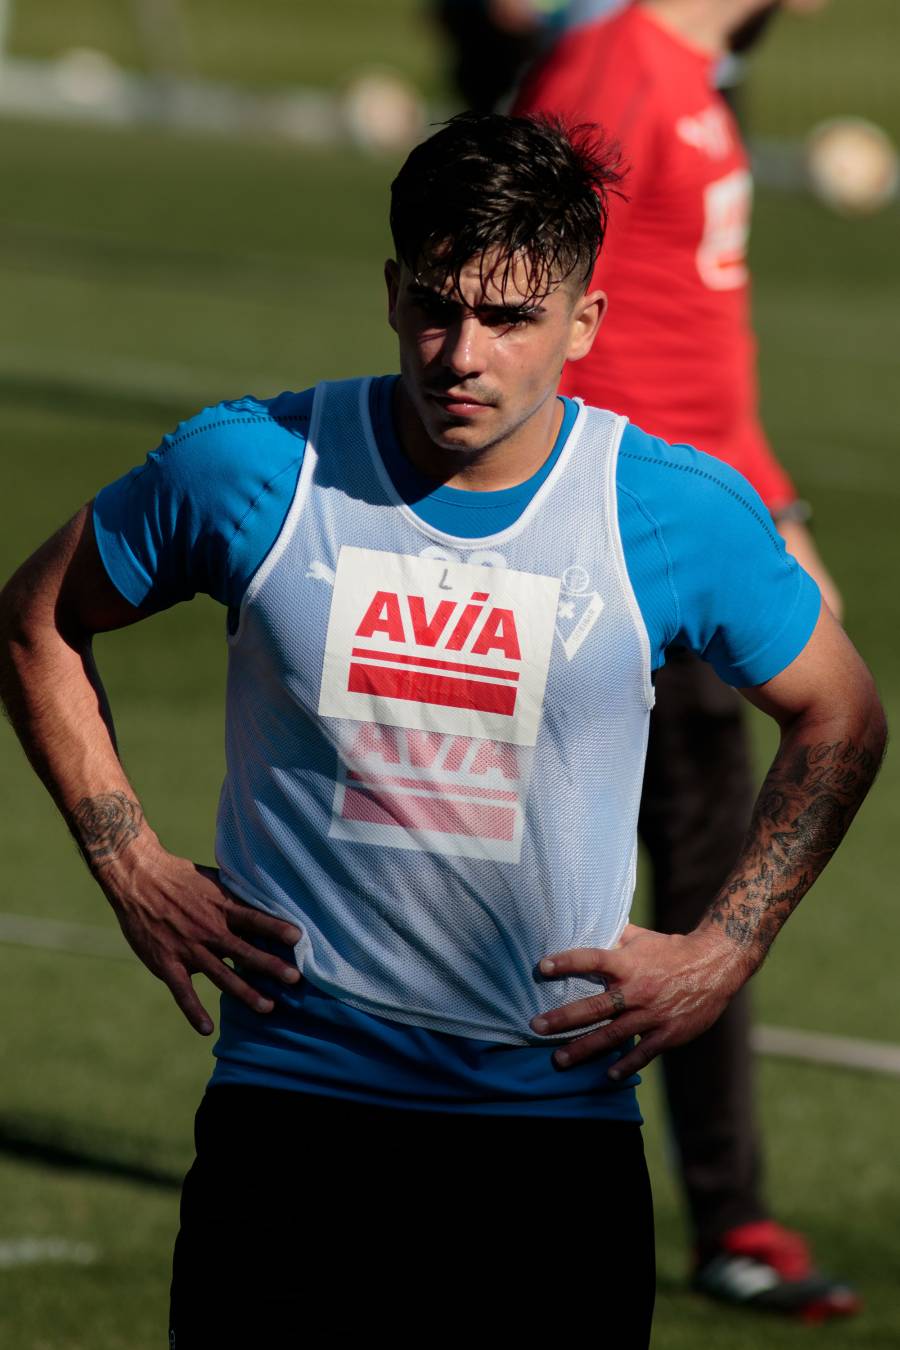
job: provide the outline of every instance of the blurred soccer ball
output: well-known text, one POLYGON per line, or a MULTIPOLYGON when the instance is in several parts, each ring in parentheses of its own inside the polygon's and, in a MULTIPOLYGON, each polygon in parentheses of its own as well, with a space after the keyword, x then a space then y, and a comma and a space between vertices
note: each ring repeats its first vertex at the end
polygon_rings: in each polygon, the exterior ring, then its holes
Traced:
POLYGON ((813 191, 826 204, 843 215, 864 215, 877 211, 896 197, 900 180, 897 153, 889 137, 880 127, 862 118, 842 117, 828 120, 815 127, 807 140, 806 155, 807 170, 813 191))
POLYGON ((357 77, 346 90, 343 103, 344 116, 352 138, 367 149, 389 150, 409 148, 421 135, 425 117, 422 101, 414 89, 400 77, 388 72, 368 72, 357 77))
POLYGON ((54 76, 57 91, 69 102, 87 106, 105 104, 123 96, 125 88, 124 74, 107 54, 99 50, 88 48, 74 48, 66 51, 56 60, 54 76))

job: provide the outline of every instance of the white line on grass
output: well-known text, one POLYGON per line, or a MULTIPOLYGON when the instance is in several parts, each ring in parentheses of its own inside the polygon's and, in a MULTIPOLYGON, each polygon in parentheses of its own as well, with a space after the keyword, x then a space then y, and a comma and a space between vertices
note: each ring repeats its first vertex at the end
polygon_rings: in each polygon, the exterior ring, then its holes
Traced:
POLYGON ((871 1071, 900 1077, 900 1047, 887 1043, 767 1026, 759 1026, 753 1030, 753 1045, 757 1051, 767 1055, 858 1070, 871 1071))
POLYGON ((0 64, 0 111, 35 118, 110 125, 154 125, 207 134, 234 136, 243 133, 279 137, 311 145, 344 144, 351 136, 347 102, 334 92, 298 87, 263 94, 226 83, 193 79, 167 78, 163 85, 159 79, 120 69, 111 62, 88 56, 54 62, 7 55, 0 64))
MULTIPOLYGON (((752 1033, 753 1048, 760 1054, 851 1069, 900 1076, 900 1045, 769 1026, 757 1026, 752 1033)), ((131 960, 133 955, 124 940, 116 933, 100 926, 0 913, 0 944, 15 945, 76 955, 88 955, 110 959, 131 960)))
POLYGON ((34 1236, 0 1240, 0 1270, 8 1270, 30 1265, 59 1264, 90 1265, 96 1263, 99 1253, 95 1247, 87 1243, 75 1242, 59 1237, 38 1238, 34 1236))
MULTIPOLYGON (((380 93, 378 80, 366 90, 365 71, 360 83, 343 92, 294 85, 269 92, 167 72, 164 78, 127 71, 95 52, 70 53, 55 62, 10 55, 0 48, 0 112, 33 118, 106 125, 135 126, 148 125, 208 135, 235 137, 241 134, 317 146, 356 144, 364 149, 393 153, 418 139, 430 124, 445 121, 450 109, 424 105, 414 87, 394 80, 380 93), (377 109, 383 106, 388 123, 397 112, 399 124, 397 135, 379 133, 377 109)), ((765 185, 787 191, 808 190, 803 142, 755 138, 751 143, 755 179, 765 185)), ((7 0, 0 0, 1 17, 7 0)))
POLYGON ((0 943, 47 950, 53 950, 75 955, 89 955, 113 959, 131 959, 132 953, 120 935, 101 926, 22 916, 8 913, 0 913, 0 943))
POLYGON ((10 344, 0 344, 0 375, 8 379, 67 381, 83 386, 86 393, 123 393, 134 397, 149 396, 166 400, 180 399, 195 400, 198 390, 225 388, 239 378, 246 386, 266 397, 266 391, 279 392, 291 382, 286 370, 273 372, 233 371, 226 367, 192 367, 188 370, 178 364, 104 354, 101 362, 84 363, 66 349, 30 348, 20 343, 16 349, 10 344))

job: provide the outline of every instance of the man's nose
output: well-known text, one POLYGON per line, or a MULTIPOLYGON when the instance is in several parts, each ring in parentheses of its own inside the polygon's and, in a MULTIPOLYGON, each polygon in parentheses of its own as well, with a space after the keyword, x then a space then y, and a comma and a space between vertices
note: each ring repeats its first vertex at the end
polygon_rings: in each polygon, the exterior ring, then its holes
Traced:
POLYGON ((447 329, 443 352, 443 363, 460 377, 477 375, 484 370, 486 358, 486 342, 489 336, 485 327, 476 316, 471 314, 463 316, 447 329))

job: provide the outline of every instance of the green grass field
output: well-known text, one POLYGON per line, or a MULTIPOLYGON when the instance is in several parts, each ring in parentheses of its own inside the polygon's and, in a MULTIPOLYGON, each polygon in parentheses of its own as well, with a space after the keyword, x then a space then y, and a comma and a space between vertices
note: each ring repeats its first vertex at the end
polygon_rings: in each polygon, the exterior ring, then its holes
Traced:
MULTIPOLYGON (((207 401, 395 366, 392 336, 384 323, 380 262, 387 251, 386 188, 394 163, 269 146, 0 122, 0 156, 5 208, 0 219, 0 403, 5 485, 0 551, 2 576, 102 483, 139 461, 163 431, 207 401)), ((178 1176, 191 1158, 190 1117, 210 1068, 209 1044, 191 1034, 164 989, 134 962, 0 946, 0 1344, 23 1350, 146 1350, 163 1344, 169 1249, 176 1221, 178 1176), (26 1238, 62 1238, 96 1248, 94 1264, 40 1264, 4 1270, 6 1244, 26 1238)), ((856 224, 827 216, 804 198, 760 195, 754 256, 765 409, 772 436, 817 510, 819 541, 844 589, 849 629, 876 670, 890 713, 900 705, 892 563, 898 495, 896 365, 900 341, 896 212, 856 224)), ((894 1160, 900 1111, 900 1080, 765 1060, 759 1073, 772 1194, 780 1216, 811 1233, 824 1263, 853 1279, 868 1300, 864 1317, 823 1334, 831 1346, 884 1350, 900 1341, 900 1182, 894 1160)), ((892 760, 836 862, 789 925, 756 985, 762 1017, 778 1024, 898 1042, 895 966, 900 914, 891 897, 898 868, 897 769, 892 760)), ((200 601, 97 644, 127 765, 154 825, 171 848, 208 860, 222 760, 223 616, 210 602, 200 601)), ((50 806, 5 729, 0 737, 0 911, 113 926, 50 806)), ((805 1347, 809 1331, 716 1310, 683 1292, 684 1237, 652 1070, 642 1091, 658 1206, 660 1289, 655 1345, 660 1350, 805 1347)), ((37 2, 21 22, 40 46, 37 2)), ((772 745, 767 727, 757 726, 761 758, 772 745)), ((789 50, 773 43, 772 64, 789 60, 789 50)))

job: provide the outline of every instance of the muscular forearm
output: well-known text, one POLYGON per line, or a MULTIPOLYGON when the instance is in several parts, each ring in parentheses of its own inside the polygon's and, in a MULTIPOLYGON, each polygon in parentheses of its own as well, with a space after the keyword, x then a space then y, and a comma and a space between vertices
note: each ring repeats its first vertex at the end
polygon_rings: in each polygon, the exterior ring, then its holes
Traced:
POLYGON ((261 1013, 271 1010, 273 1002, 249 984, 244 974, 260 974, 292 984, 300 977, 297 966, 256 947, 255 942, 296 944, 300 934, 294 926, 237 902, 221 884, 216 871, 168 853, 146 823, 118 757, 108 704, 92 658, 91 634, 133 623, 143 615, 120 597, 109 582, 97 550, 87 508, 24 564, 0 595, 0 697, 34 767, 53 796, 132 947, 148 968, 168 985, 179 1007, 195 1028, 208 1035, 213 1025, 192 986, 191 975, 200 970, 216 984, 261 1013))
POLYGON ((751 973, 760 965, 776 935, 838 847, 879 769, 886 738, 884 719, 876 699, 868 705, 865 713, 826 722, 798 719, 783 731, 780 748, 757 798, 750 830, 735 868, 715 898, 699 930, 718 931, 734 945, 751 973))
MULTIPOLYGON (((543 976, 603 975, 607 991, 559 1008, 532 1021, 532 1029, 542 1034, 555 1034, 613 1019, 555 1052, 555 1061, 561 1068, 621 1046, 635 1034, 642 1039, 609 1074, 616 1079, 640 1069, 661 1051, 690 1039, 707 1028, 760 965, 774 937, 837 848, 878 770, 885 742, 885 723, 873 685, 866 694, 845 700, 851 712, 797 715, 784 721, 780 748, 760 793, 747 839, 737 863, 698 927, 688 935, 659 934, 628 925, 616 950, 573 949, 541 961, 543 976)), ((860 662, 858 678, 869 680, 860 662)))
POLYGON ((90 637, 60 630, 53 592, 30 592, 30 572, 27 566, 0 595, 0 696, 28 758, 55 800, 88 863, 94 870, 110 865, 145 828, 139 806, 118 757, 109 706, 93 660, 90 637))

